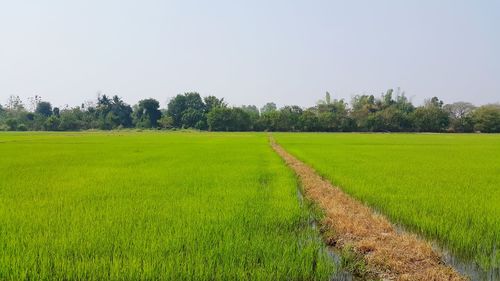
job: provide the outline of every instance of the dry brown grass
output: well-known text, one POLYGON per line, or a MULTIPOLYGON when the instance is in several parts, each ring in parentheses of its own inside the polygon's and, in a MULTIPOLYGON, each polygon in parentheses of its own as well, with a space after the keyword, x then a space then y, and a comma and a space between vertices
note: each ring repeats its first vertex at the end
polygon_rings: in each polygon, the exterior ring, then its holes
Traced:
POLYGON ((434 251, 430 244, 408 233, 400 232, 384 217, 375 213, 369 208, 347 195, 317 174, 314 170, 291 155, 271 139, 271 144, 273 148, 297 174, 301 182, 306 197, 316 203, 326 215, 321 223, 324 231, 325 239, 329 245, 341 248, 346 245, 352 245, 357 254, 362 255, 367 266, 369 273, 385 280, 424 280, 428 281, 439 280, 466 280, 452 268, 444 264, 440 255, 434 251))

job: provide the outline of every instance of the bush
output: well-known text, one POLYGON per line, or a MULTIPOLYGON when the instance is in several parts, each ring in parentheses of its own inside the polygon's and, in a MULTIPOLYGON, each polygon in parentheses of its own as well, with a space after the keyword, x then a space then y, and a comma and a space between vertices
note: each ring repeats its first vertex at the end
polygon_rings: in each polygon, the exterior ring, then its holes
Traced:
POLYGON ((25 124, 20 124, 17 126, 17 130, 20 131, 27 131, 27 128, 25 124))
POLYGON ((7 127, 7 130, 12 131, 16 131, 17 129, 18 122, 17 119, 11 118, 10 118, 6 120, 5 123, 7 127))

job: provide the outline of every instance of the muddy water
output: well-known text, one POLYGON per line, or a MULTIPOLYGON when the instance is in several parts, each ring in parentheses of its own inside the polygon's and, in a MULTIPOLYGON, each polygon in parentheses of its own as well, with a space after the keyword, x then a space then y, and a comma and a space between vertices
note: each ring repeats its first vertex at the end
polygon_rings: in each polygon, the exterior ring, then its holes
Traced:
POLYGON ((334 274, 331 279, 331 281, 358 281, 359 279, 354 276, 349 272, 347 270, 343 269, 342 262, 342 258, 340 254, 338 253, 336 249, 329 247, 328 246, 328 250, 329 254, 333 261, 337 270, 334 274))
MULTIPOLYGON (((338 250, 332 247, 324 245, 326 250, 327 250, 328 254, 335 266, 336 271, 330 279, 332 281, 360 281, 349 272, 343 268, 342 263, 342 257, 338 250)), ((308 222, 311 228, 318 229, 318 225, 316 220, 312 215, 308 217, 308 222)), ((304 202, 304 198, 300 190, 297 188, 297 196, 299 200, 300 205, 303 206, 304 202)))
MULTIPOLYGON (((488 270, 484 270, 474 262, 459 258, 441 246, 435 241, 431 241, 431 244, 437 253, 441 253, 445 264, 451 266, 462 275, 467 277, 472 281, 500 281, 500 268, 496 268, 488 270)), ((333 281, 359 281, 361 280, 343 268, 342 263, 342 257, 338 250, 332 247, 325 246, 337 270, 330 280, 333 281)), ((317 222, 312 215, 309 219, 309 225, 316 230, 318 227, 317 222)), ((406 230, 403 226, 393 224, 398 232, 414 233, 413 232, 406 230)), ((304 200, 303 195, 299 189, 297 189, 297 196, 301 205, 304 205, 304 200)), ((375 213, 380 214, 377 210, 374 210, 375 213)), ((421 236, 419 235, 421 239, 426 240, 421 236)))
POLYGON ((451 266, 463 275, 468 277, 474 281, 500 281, 500 268, 496 268, 485 270, 480 267, 474 262, 461 259, 455 256, 448 251, 443 249, 437 245, 433 245, 437 250, 443 254, 443 259, 446 264, 451 266))
MULTIPOLYGON (((462 275, 468 277, 472 281, 500 281, 500 268, 494 268, 486 270, 482 268, 473 261, 458 257, 444 247, 440 245, 437 241, 429 241, 436 252, 441 254, 443 259, 444 263, 452 267, 462 275)), ((406 232, 415 233, 410 231, 409 231, 404 227, 400 225, 394 225, 398 232, 406 232)), ((425 238, 420 235, 418 235, 421 239, 426 240, 425 238)), ((377 210, 376 213, 381 214, 377 210)))

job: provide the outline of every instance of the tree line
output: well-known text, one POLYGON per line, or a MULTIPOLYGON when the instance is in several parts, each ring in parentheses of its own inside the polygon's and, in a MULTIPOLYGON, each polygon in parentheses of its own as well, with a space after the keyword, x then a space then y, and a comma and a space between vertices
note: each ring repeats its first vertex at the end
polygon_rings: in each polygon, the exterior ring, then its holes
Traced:
POLYGON ((26 105, 18 96, 10 96, 5 106, 0 105, 0 130, 17 131, 74 131, 95 129, 106 130, 133 128, 180 129, 185 128, 214 131, 282 131, 305 132, 473 132, 500 133, 500 104, 490 104, 477 107, 467 102, 459 102, 448 104, 436 97, 426 100, 423 105, 416 106, 399 90, 390 89, 378 97, 371 95, 355 95, 349 104, 342 99, 332 99, 329 93, 313 107, 305 108, 295 105, 290 105, 279 108, 272 102, 265 104, 260 110, 256 105, 230 106, 223 99, 212 96, 201 97, 199 93, 191 92, 177 95, 168 102, 167 108, 160 108, 160 102, 152 98, 140 100, 136 105, 131 106, 118 96, 98 95, 97 100, 73 107, 58 108, 36 96, 29 98, 26 105))

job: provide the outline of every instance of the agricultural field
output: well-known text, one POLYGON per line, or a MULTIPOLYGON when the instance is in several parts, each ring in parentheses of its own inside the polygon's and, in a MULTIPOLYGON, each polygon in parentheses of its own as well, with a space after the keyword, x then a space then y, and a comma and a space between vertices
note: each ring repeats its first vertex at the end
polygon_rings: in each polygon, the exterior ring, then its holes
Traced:
POLYGON ((275 133, 274 137, 286 150, 314 168, 323 176, 352 196, 387 216, 394 222, 405 228, 437 242, 462 260, 475 263, 483 269, 497 271, 500 265, 499 241, 500 235, 500 135, 418 134, 373 134, 275 133))
MULTIPOLYGON (((7 280, 159 280, 328 280, 335 268, 316 230, 309 225, 311 211, 298 200, 296 178, 272 150, 265 134, 241 133, 228 134, 141 132, 88 132, 84 133, 0 133, 0 280, 7 280)), ((484 199, 491 201, 499 194, 490 189, 487 194, 472 194, 474 200, 484 199)), ((471 221, 475 235, 485 229, 482 222, 471 221)), ((499 211, 495 204, 486 204, 488 213, 499 211)), ((280 135, 280 141, 293 142, 293 136, 280 135)), ((312 143, 336 140, 313 137, 312 143)), ((489 216, 490 227, 498 221, 489 216)), ((481 158, 481 164, 489 168, 487 160, 481 158)), ((483 182, 482 192, 488 188, 488 182, 483 182)), ((496 152, 490 150, 487 156, 491 159, 496 152)), ((471 218, 481 218, 479 213, 471 218)), ((297 152, 297 146, 289 145, 297 152)), ((307 145, 299 148, 309 150, 307 145)))

